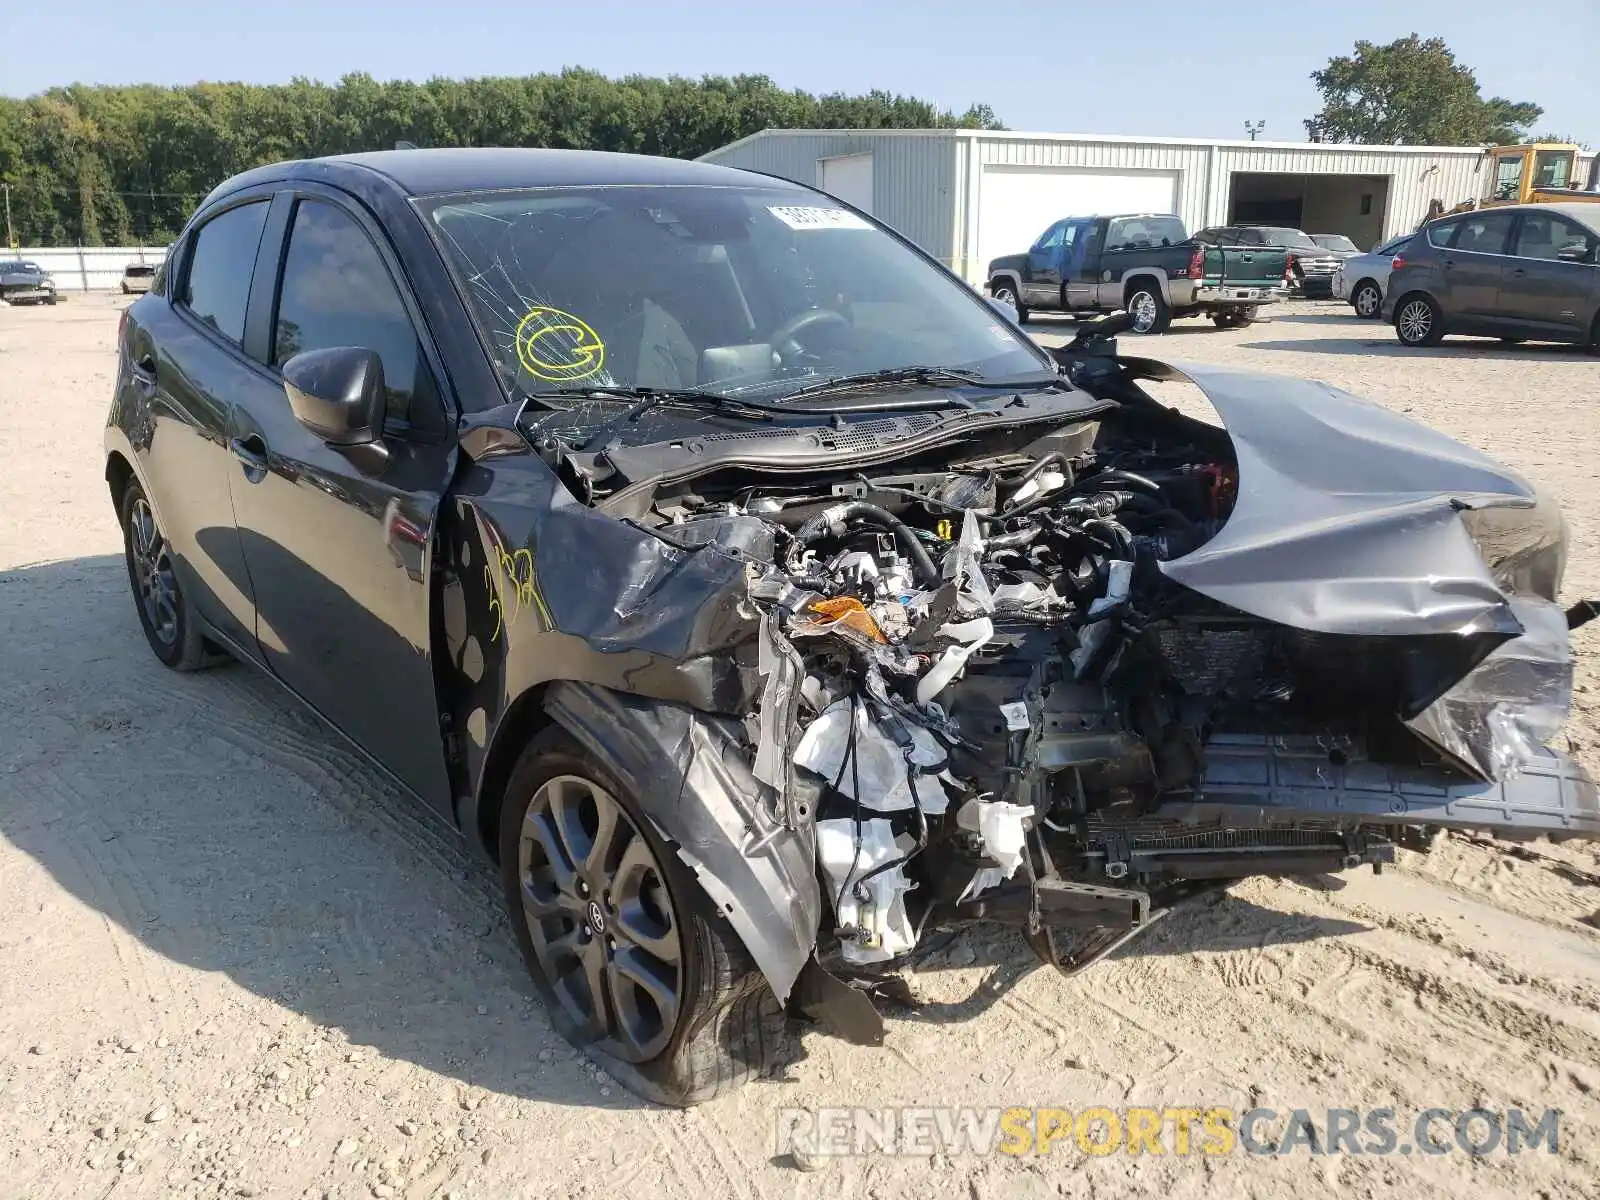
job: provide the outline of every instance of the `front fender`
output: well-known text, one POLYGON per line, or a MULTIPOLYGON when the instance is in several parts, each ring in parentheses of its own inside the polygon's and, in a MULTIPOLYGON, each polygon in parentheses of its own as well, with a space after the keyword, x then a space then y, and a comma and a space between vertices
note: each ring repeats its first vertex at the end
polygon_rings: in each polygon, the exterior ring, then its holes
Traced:
POLYGON ((812 826, 789 829, 774 812, 774 793, 756 780, 736 722, 669 702, 642 699, 591 684, 556 683, 545 696, 545 711, 614 771, 664 838, 673 844, 713 902, 741 939, 782 1004, 811 954, 821 913, 820 889, 816 877, 812 826))

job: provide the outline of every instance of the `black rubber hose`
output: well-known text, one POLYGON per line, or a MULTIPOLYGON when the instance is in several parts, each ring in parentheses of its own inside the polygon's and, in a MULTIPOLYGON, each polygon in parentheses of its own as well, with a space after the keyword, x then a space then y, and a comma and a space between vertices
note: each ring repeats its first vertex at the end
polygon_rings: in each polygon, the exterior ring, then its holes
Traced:
POLYGON ((793 537, 797 545, 803 548, 829 534, 836 536, 843 534, 849 521, 857 519, 888 529, 900 544, 920 582, 930 589, 939 587, 941 580, 938 570, 912 530, 903 522, 883 508, 863 501, 846 501, 823 510, 801 525, 793 537))
POLYGON ((1000 550, 1017 548, 1028 545, 1041 534, 1042 529, 1035 525, 1013 532, 1001 534, 986 538, 984 543, 986 550, 1000 550))
POLYGON ((1058 465, 1063 468, 1063 473, 1067 478, 1068 486, 1072 483, 1071 472, 1063 455, 1058 451, 1052 451, 1040 457, 1019 479, 1016 485, 1018 489, 1039 476, 1051 465, 1058 465))
POLYGON ((1140 474, 1122 469, 1108 469, 1088 478, 1080 479, 1074 487, 1092 486, 1098 488, 1106 482, 1124 482, 1161 495, 1160 485, 1140 474))

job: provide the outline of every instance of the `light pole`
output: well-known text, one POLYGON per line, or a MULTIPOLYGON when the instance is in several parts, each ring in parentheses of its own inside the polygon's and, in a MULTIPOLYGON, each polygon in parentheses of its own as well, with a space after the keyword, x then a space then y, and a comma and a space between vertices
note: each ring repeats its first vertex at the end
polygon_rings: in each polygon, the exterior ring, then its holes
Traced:
POLYGON ((1258 133, 1265 127, 1265 120, 1252 121, 1246 120, 1244 123, 1249 139, 1252 141, 1256 140, 1258 133))

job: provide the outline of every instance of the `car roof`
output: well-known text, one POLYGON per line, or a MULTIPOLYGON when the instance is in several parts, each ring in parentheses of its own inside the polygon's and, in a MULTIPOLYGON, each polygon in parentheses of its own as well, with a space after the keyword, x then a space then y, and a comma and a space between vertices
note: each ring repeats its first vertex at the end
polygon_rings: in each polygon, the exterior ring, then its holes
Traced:
POLYGON ((333 183, 376 172, 407 196, 529 187, 646 185, 766 186, 801 192, 800 186, 790 181, 728 167, 671 158, 598 151, 524 148, 460 148, 373 151, 277 163, 236 175, 218 186, 206 200, 255 184, 306 178, 333 183))
POLYGON ((1521 205, 1514 206, 1521 210, 1533 209, 1551 212, 1570 218, 1600 234, 1600 203, 1575 201, 1539 204, 1521 205))

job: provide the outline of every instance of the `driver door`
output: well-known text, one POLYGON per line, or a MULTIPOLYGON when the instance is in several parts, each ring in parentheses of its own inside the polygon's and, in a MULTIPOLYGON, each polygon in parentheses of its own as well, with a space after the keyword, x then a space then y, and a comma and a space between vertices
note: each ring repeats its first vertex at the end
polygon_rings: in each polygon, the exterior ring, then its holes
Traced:
POLYGON ((452 808, 430 652, 430 543, 435 514, 454 467, 436 358, 387 240, 360 208, 333 190, 306 185, 276 196, 255 277, 266 285, 251 305, 264 373, 279 386, 253 390, 235 410, 231 488, 235 518, 255 597, 257 642, 266 665, 289 687, 432 806, 448 816, 452 808), (353 345, 375 350, 382 362, 389 400, 382 438, 365 446, 332 447, 295 419, 281 384, 281 365, 301 350, 353 345))
POLYGON ((1050 227, 1028 252, 1026 277, 1022 282, 1024 301, 1030 305, 1059 306, 1061 302, 1061 252, 1070 222, 1061 221, 1050 227))

